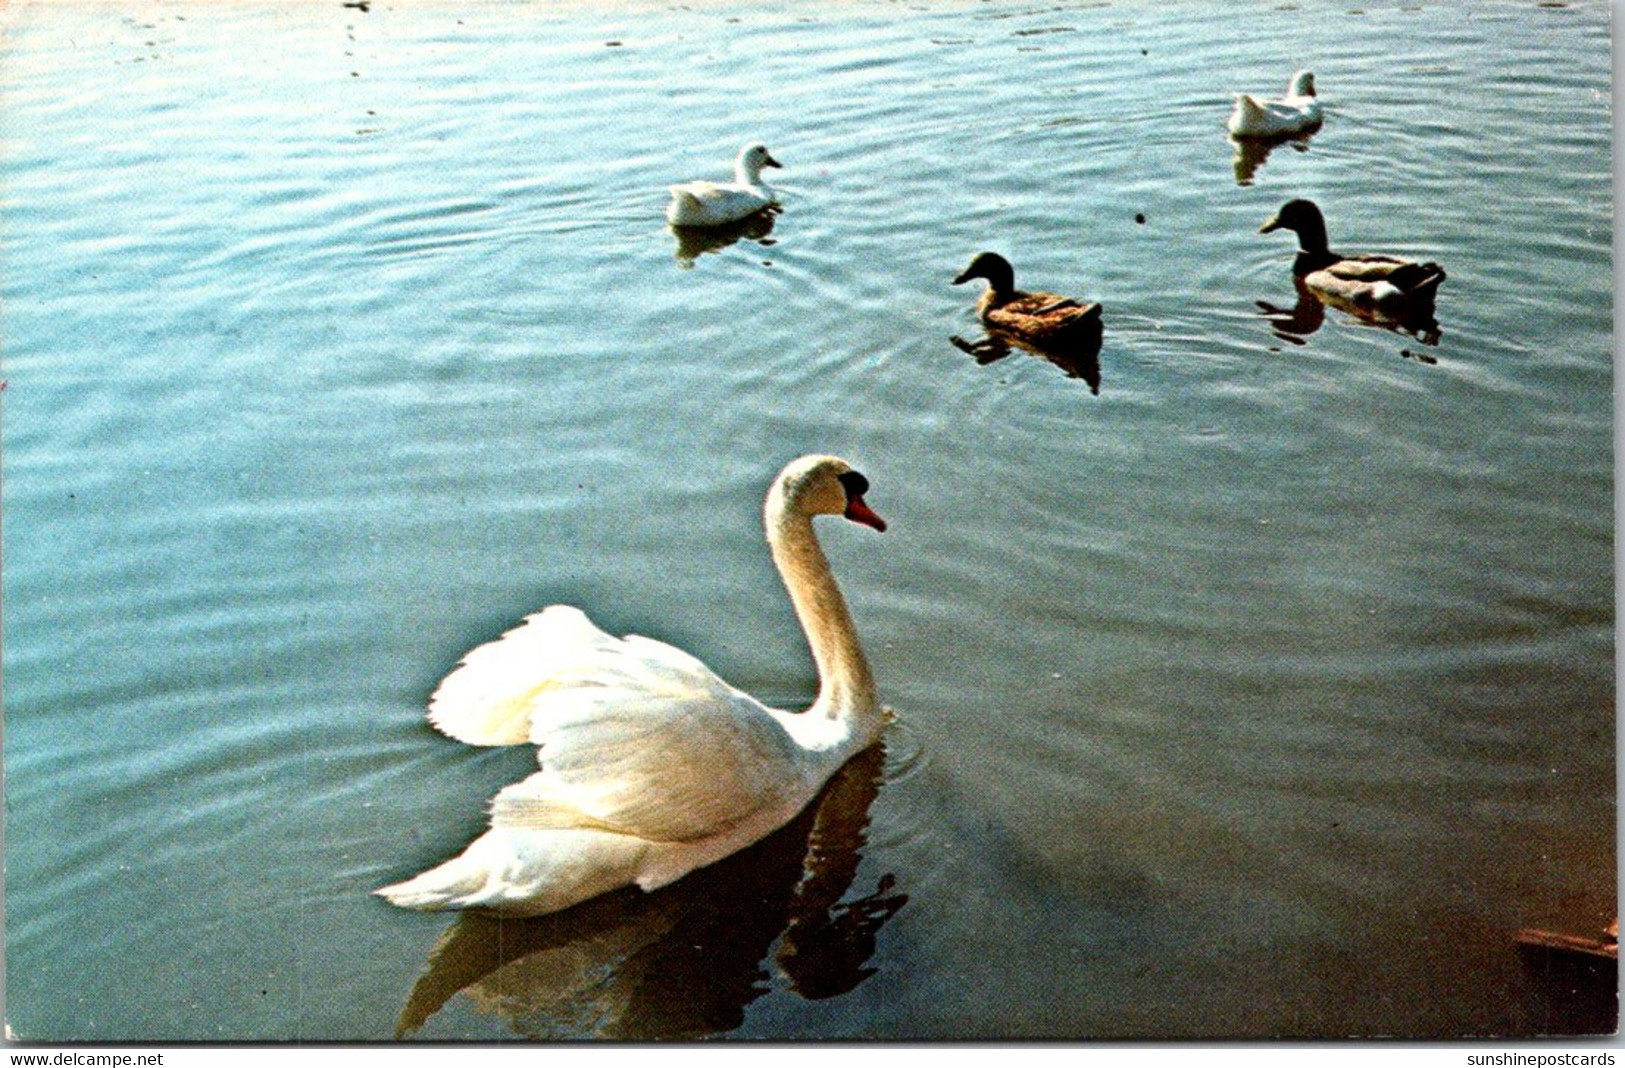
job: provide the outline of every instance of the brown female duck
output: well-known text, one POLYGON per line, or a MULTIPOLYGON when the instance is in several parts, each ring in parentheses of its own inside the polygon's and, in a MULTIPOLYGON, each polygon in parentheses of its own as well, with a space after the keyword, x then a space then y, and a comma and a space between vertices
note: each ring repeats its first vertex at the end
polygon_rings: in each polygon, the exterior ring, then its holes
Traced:
POLYGON ((1069 339, 1088 332, 1099 333, 1101 326, 1101 306, 1046 292, 1027 292, 1014 288, 1014 269, 1005 258, 993 252, 982 252, 952 281, 956 286, 975 278, 983 278, 990 284, 975 306, 981 321, 991 330, 1041 346, 1069 339))
POLYGON ((1438 286, 1447 277, 1443 269, 1435 263, 1420 263, 1382 254, 1340 254, 1330 250, 1324 218, 1319 208, 1311 200, 1295 199, 1288 202, 1260 228, 1261 234, 1284 228, 1298 233, 1299 250, 1292 270, 1310 292, 1335 307, 1358 314, 1402 321, 1431 311, 1438 286))

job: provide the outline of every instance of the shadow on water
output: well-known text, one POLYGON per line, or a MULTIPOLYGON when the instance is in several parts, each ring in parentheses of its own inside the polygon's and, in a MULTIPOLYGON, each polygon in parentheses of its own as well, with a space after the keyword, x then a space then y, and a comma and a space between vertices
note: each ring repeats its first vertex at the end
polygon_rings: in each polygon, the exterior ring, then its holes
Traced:
POLYGON ((1276 148, 1285 145, 1290 145, 1295 152, 1308 152, 1310 141, 1320 129, 1318 125, 1311 129, 1293 134, 1270 137, 1229 137, 1236 151, 1233 162, 1236 183, 1241 186, 1251 185, 1257 172, 1276 148))
POLYGON ((1089 330, 1075 332, 1065 337, 1040 346, 1030 341, 990 328, 986 337, 972 342, 956 334, 948 339, 957 348, 973 357, 979 365, 985 366, 1006 358, 1016 348, 1057 365, 1069 378, 1080 379, 1088 385, 1092 394, 1099 395, 1102 378, 1099 356, 1102 348, 1103 330, 1097 318, 1089 330))
MULTIPOLYGON (((1437 345, 1442 334, 1431 305, 1417 309, 1405 318, 1394 318, 1334 297, 1311 290, 1301 277, 1293 277, 1298 299, 1292 308, 1284 308, 1264 300, 1255 301, 1261 317, 1268 321, 1277 339, 1296 345, 1305 345, 1308 337, 1320 329, 1324 323, 1327 306, 1345 313, 1361 323, 1379 327, 1410 336, 1426 345, 1437 345)), ((1404 350, 1406 356, 1428 364, 1438 362, 1434 358, 1404 350)))
POLYGON ((753 240, 765 246, 774 243, 768 238, 774 227, 778 209, 771 206, 734 223, 709 227, 688 227, 667 225, 677 242, 675 257, 682 268, 691 269, 699 257, 707 253, 716 253, 742 240, 753 240))
POLYGON ((1579 949, 1569 946, 1524 941, 1520 932, 1518 955, 1528 987, 1527 998, 1536 1033, 1555 1035, 1610 1035, 1617 1032, 1619 1020, 1619 992, 1616 930, 1611 946, 1603 948, 1601 943, 1579 949))
POLYGON ((907 901, 888 872, 867 895, 843 903, 861 861, 871 805, 880 790, 885 754, 884 742, 853 758, 795 821, 756 845, 650 895, 630 887, 550 916, 519 921, 465 913, 441 936, 399 1016, 397 1038, 413 1035, 458 993, 466 994, 477 1010, 498 1016, 523 1038, 690 1039, 726 1033, 742 1024, 746 1006, 770 990, 772 977, 764 963, 771 951, 787 988, 812 1001, 844 994, 867 979, 878 931, 907 901))

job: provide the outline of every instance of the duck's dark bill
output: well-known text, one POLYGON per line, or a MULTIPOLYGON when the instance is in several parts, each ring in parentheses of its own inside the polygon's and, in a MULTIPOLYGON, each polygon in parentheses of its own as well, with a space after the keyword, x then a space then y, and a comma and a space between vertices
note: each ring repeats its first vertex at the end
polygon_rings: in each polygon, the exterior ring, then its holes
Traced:
POLYGON ((884 532, 887 526, 886 522, 873 511, 859 495, 850 495, 844 514, 845 518, 871 527, 880 532, 884 532))

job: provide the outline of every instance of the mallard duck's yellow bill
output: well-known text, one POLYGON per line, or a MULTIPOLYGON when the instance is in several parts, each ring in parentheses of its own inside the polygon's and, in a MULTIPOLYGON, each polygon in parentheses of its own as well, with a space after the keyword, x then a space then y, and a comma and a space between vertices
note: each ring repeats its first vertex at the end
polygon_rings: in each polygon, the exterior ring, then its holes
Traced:
POLYGON ((1279 214, 1273 216, 1260 227, 1259 233, 1269 233, 1282 227, 1282 223, 1279 214))

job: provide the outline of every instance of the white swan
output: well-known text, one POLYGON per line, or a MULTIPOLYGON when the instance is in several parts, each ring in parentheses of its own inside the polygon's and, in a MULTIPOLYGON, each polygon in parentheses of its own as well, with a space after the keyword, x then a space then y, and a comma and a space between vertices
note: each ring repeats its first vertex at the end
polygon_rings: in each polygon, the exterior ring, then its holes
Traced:
POLYGON ((667 222, 675 226, 718 226, 742 220, 777 203, 776 195, 760 178, 763 167, 781 167, 763 143, 753 141, 742 148, 736 160, 733 183, 695 181, 670 187, 671 198, 666 211, 667 222))
POLYGON ((1278 100, 1264 100, 1243 93, 1235 95, 1235 107, 1228 121, 1228 131, 1236 137, 1273 137, 1301 133, 1319 126, 1322 120, 1321 102, 1315 96, 1314 75, 1310 70, 1300 70, 1292 76, 1286 95, 1278 100))
POLYGON ((477 745, 538 744, 543 770, 499 792, 492 802, 491 827, 459 856, 407 881, 375 891, 398 906, 421 909, 482 909, 509 915, 547 914, 631 883, 652 891, 755 842, 791 820, 848 760, 878 740, 885 718, 846 605, 812 527, 813 515, 837 514, 883 531, 886 525, 862 500, 869 483, 843 459, 808 455, 790 463, 773 482, 764 507, 768 542, 812 650, 822 685, 810 710, 797 714, 771 709, 725 682, 696 659, 664 643, 638 636, 617 639, 598 629, 575 607, 550 606, 497 640, 471 651, 430 698, 429 721, 452 738, 477 745))

